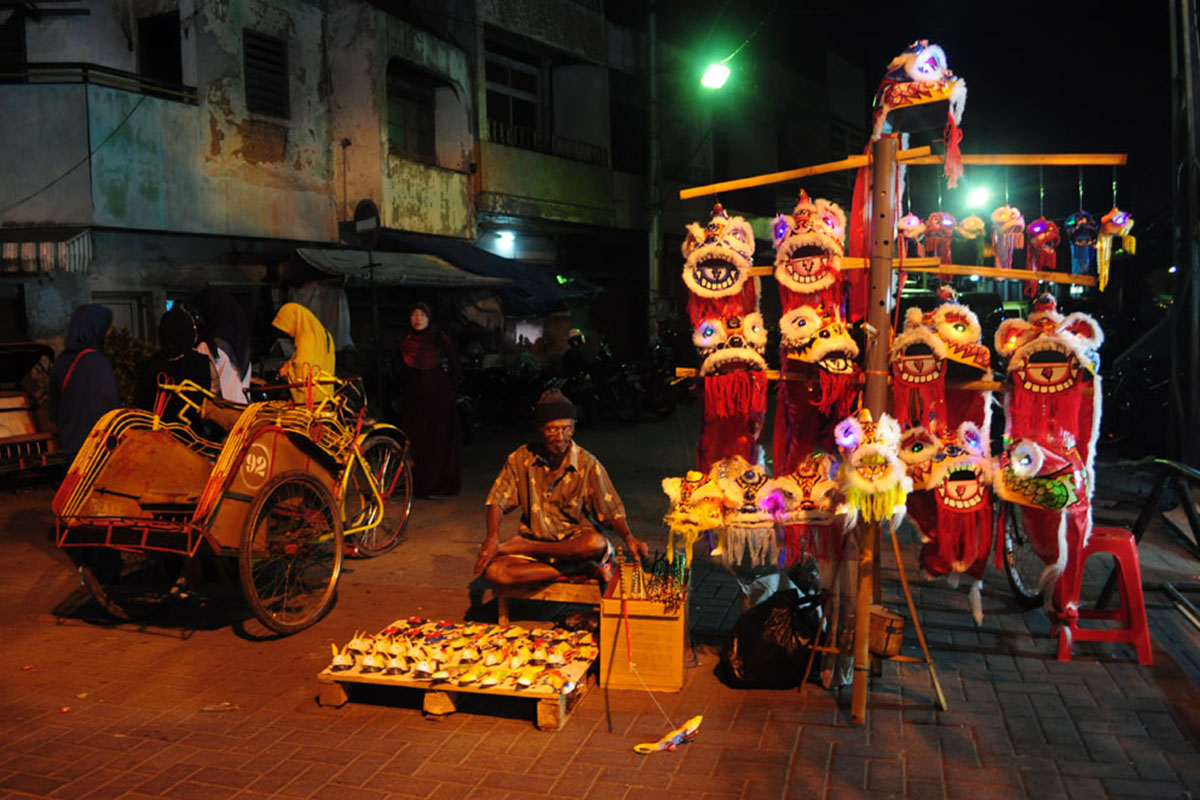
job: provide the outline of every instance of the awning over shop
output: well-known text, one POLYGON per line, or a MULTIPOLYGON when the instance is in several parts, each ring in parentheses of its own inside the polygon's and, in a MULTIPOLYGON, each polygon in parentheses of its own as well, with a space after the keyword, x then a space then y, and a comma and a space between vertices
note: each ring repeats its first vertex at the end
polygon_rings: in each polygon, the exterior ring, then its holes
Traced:
POLYGON ((93 242, 90 228, 48 228, 0 229, 0 273, 45 273, 57 270, 79 273, 86 273, 93 257, 93 242))
MULTIPOLYGON (((385 228, 380 231, 379 247, 384 250, 408 254, 426 254, 438 257, 458 267, 479 275, 509 280, 511 284, 500 292, 505 307, 510 314, 540 314, 568 300, 589 297, 597 293, 599 288, 578 278, 561 284, 552 269, 497 255, 484 250, 465 240, 385 228)), ((340 226, 343 241, 354 242, 353 223, 342 222, 340 226)))
MULTIPOLYGON (((478 275, 459 268, 440 257, 421 253, 375 251, 370 255, 374 265, 374 279, 378 285, 447 288, 501 288, 509 286, 514 282, 506 278, 478 275)), ((297 248, 296 253, 308 265, 326 274, 346 277, 350 286, 370 286, 371 272, 368 268, 368 252, 358 250, 297 248)))

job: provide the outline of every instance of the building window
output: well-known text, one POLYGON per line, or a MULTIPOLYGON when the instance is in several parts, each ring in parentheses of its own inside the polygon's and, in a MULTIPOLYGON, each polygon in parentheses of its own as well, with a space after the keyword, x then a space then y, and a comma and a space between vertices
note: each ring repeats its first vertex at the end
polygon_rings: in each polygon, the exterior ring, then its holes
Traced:
POLYGON ((245 87, 247 109, 251 112, 281 118, 290 117, 287 41, 246 29, 243 34, 245 87))
POLYGON ((144 77, 167 83, 182 84, 182 68, 180 24, 180 13, 176 10, 171 12, 138 19, 138 63, 139 73, 144 77))
POLYGON ((535 131, 539 129, 540 114, 541 80, 540 69, 537 63, 511 50, 489 43, 487 47, 485 66, 487 93, 487 119, 491 122, 535 131))
POLYGON ((388 146, 390 152, 416 160, 433 161, 435 157, 435 90, 439 84, 433 79, 410 68, 402 62, 394 60, 388 65, 387 78, 387 102, 388 146))
MULTIPOLYGON (((7 73, 23 73, 25 69, 26 54, 25 31, 25 17, 20 7, 9 14, 7 18, 0 23, 0 72, 7 73)), ((15 81, 13 77, 7 77, 4 82, 15 81)))

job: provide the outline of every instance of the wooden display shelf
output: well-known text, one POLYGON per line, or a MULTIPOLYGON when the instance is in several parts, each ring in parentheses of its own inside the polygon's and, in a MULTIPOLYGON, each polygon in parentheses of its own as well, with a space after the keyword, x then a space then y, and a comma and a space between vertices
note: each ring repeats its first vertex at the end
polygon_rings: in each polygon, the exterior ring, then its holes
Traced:
POLYGON ((318 702, 321 706, 340 707, 349 701, 352 685, 375 685, 423 691, 423 711, 433 715, 445 715, 457 710, 456 696, 462 693, 521 698, 536 702, 536 725, 540 730, 557 731, 565 724, 570 714, 588 691, 593 670, 597 658, 586 660, 577 660, 557 669, 576 685, 571 691, 564 694, 544 684, 523 689, 517 686, 511 677, 493 687, 462 686, 449 682, 415 678, 409 675, 386 675, 381 672, 362 673, 357 666, 349 670, 335 671, 328 667, 316 676, 320 686, 318 702))

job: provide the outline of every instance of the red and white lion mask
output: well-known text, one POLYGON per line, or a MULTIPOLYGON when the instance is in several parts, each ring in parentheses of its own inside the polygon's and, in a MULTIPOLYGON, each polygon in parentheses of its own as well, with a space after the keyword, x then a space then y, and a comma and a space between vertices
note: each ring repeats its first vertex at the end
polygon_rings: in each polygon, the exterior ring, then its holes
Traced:
POLYGON ((711 221, 702 228, 697 222, 687 225, 687 235, 681 249, 685 260, 682 276, 689 291, 695 295, 708 298, 728 297, 740 294, 749 279, 755 247, 755 241, 752 228, 741 216, 730 217, 719 203, 714 205, 711 221))
POLYGON ((836 204, 824 199, 811 200, 802 189, 792 214, 778 216, 772 222, 772 236, 776 252, 775 261, 775 277, 780 285, 800 294, 814 294, 835 286, 840 276, 840 263, 844 250, 846 218, 842 209, 836 204))

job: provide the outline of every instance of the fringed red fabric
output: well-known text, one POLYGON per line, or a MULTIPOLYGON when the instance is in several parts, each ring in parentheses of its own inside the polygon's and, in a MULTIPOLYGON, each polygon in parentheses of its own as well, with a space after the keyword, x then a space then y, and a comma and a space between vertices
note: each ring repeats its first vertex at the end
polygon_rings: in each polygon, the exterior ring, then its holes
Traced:
POLYGON ((690 293, 687 305, 687 312, 693 325, 698 325, 702 320, 715 317, 722 319, 732 316, 744 316, 757 310, 758 301, 756 279, 748 278, 740 293, 718 297, 705 297, 690 293))
POLYGON ((920 554, 921 565, 930 574, 936 576, 947 574, 951 571, 964 571, 976 579, 982 579, 992 548, 994 534, 992 502, 988 500, 980 509, 965 513, 938 506, 937 527, 929 542, 924 545, 920 554))
MULTIPOLYGON (((1090 437, 1090 412, 1087 416, 1089 426, 1083 429, 1080 423, 1081 406, 1084 400, 1083 381, 1077 380, 1071 388, 1053 393, 1038 393, 1018 388, 1010 393, 1008 409, 1009 436, 1013 439, 1031 439, 1035 441, 1061 447, 1065 441, 1065 434, 1069 434, 1078 444, 1086 447, 1085 443, 1090 437)), ((1039 369, 1038 365, 1029 365, 1027 369, 1034 370, 1039 369)))
POLYGON ((813 400, 813 403, 823 415, 829 416, 832 411, 836 410, 835 416, 840 419, 849 415, 854 408, 858 392, 858 371, 844 374, 833 374, 821 369, 819 373, 820 397, 813 400))
POLYGON ((836 526, 797 524, 784 526, 784 536, 786 548, 786 566, 791 566, 800 562, 807 556, 811 556, 820 562, 829 563, 840 559, 842 533, 836 526))
POLYGON ((703 379, 705 400, 704 414, 706 418, 729 419, 764 415, 766 406, 766 393, 768 382, 765 372, 741 370, 721 375, 708 376, 703 379))
POLYGON ((948 112, 946 125, 943 132, 945 145, 944 172, 949 190, 957 187, 958 179, 963 175, 963 164, 960 146, 963 135, 950 112, 948 112))
MULTIPOLYGON (((779 380, 777 387, 777 397, 775 421, 773 428, 773 448, 774 472, 778 475, 789 474, 797 468, 805 456, 818 449, 828 452, 832 451, 833 443, 832 430, 834 422, 822 416, 815 407, 813 400, 816 394, 813 380, 779 380)), ((791 368, 789 374, 809 375, 815 368, 800 370, 791 368)))
POLYGON ((839 275, 837 280, 828 288, 812 293, 795 292, 782 284, 778 284, 778 290, 782 311, 785 313, 800 306, 821 306, 836 309, 844 315, 843 303, 844 295, 842 287, 842 277, 839 275))
POLYGON ((759 445, 758 438, 763 422, 763 416, 747 417, 728 419, 714 419, 706 417, 702 420, 700 434, 697 445, 697 469, 707 474, 718 461, 735 456, 740 456, 750 463, 757 463, 759 459, 759 445))
POLYGON ((913 384, 899 379, 893 369, 893 413, 903 429, 920 426, 929 426, 936 421, 941 424, 948 424, 945 394, 945 380, 944 375, 933 381, 922 384, 913 384))

